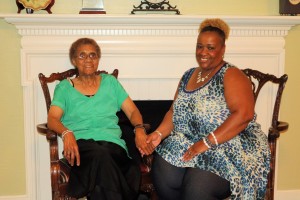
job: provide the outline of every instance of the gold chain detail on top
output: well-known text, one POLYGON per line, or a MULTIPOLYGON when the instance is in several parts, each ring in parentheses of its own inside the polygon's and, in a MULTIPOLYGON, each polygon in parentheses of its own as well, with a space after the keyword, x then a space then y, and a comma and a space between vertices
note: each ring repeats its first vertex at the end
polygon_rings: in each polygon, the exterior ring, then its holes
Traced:
POLYGON ((213 70, 212 70, 204 77, 202 77, 202 70, 198 72, 197 81, 196 80, 197 83, 202 82, 204 82, 209 76, 211 74, 213 70))
POLYGON ((203 82, 205 81, 214 70, 216 68, 223 63, 223 60, 222 60, 218 63, 220 64, 217 64, 215 68, 211 69, 211 71, 204 77, 202 77, 202 70, 198 72, 197 79, 196 83, 203 82))

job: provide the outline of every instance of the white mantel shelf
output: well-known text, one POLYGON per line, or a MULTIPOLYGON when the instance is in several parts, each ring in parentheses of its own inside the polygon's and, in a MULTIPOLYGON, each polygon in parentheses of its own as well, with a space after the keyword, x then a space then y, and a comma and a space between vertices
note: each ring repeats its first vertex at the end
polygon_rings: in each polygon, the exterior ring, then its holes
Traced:
MULTIPOLYGON (((264 32, 267 30, 280 32, 275 34, 278 36, 285 36, 290 29, 294 26, 300 24, 300 16, 232 16, 220 15, 216 16, 204 15, 141 15, 97 15, 91 14, 87 15, 71 14, 5 14, 0 14, 0 18, 4 18, 9 23, 15 25, 18 30, 20 35, 31 35, 31 29, 34 33, 34 35, 46 35, 50 32, 45 32, 40 28, 44 29, 51 28, 51 35, 57 35, 70 34, 59 30, 80 30, 84 29, 90 32, 83 31, 73 34, 82 35, 90 34, 91 30, 107 29, 107 26, 112 27, 116 27, 120 30, 126 30, 129 26, 131 30, 133 29, 151 29, 155 28, 157 30, 172 29, 172 26, 178 30, 181 26, 186 31, 187 26, 197 28, 201 21, 207 18, 221 18, 227 22, 231 27, 233 36, 242 30, 249 29, 254 29, 255 31, 251 32, 250 35, 255 36, 257 35, 262 36, 259 30, 263 30, 264 32), (37 33, 36 29, 40 30, 37 33)), ((106 34, 120 35, 120 33, 112 32, 106 34)), ((270 34, 264 34, 269 37, 270 34)), ((97 35, 97 33, 93 33, 93 35, 97 35)), ((100 35, 104 34, 102 31, 100 35)))
POLYGON ((125 21, 127 25, 128 24, 155 24, 159 25, 168 24, 199 24, 199 20, 200 21, 207 18, 221 18, 230 24, 241 25, 283 25, 292 26, 300 23, 300 16, 242 16, 212 15, 161 15, 157 14, 153 15, 97 15, 91 14, 87 15, 71 14, 37 14, 39 15, 31 14, 0 14, 0 18, 5 18, 9 22, 18 25, 26 24, 31 23, 35 23, 37 26, 46 24, 51 25, 64 25, 68 24, 79 25, 87 25, 100 24, 117 24, 122 25, 125 21))

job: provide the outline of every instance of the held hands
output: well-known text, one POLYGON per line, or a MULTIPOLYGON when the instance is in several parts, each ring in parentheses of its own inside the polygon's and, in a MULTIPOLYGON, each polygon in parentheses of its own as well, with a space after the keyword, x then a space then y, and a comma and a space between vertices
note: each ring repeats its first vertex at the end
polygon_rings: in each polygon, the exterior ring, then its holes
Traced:
POLYGON ((78 146, 74 135, 73 132, 69 132, 69 133, 64 135, 63 139, 64 147, 64 156, 68 161, 71 166, 73 166, 76 159, 76 165, 79 166, 80 164, 80 157, 78 149, 78 146))
POLYGON ((148 135, 147 136, 144 132, 142 133, 137 131, 136 133, 135 142, 136 140, 136 145, 142 156, 147 155, 148 155, 152 154, 155 149, 160 143, 162 138, 161 137, 157 132, 154 132, 148 135))
POLYGON ((154 150, 154 148, 145 141, 147 141, 147 137, 148 137, 143 129, 136 129, 135 138, 136 146, 141 154, 142 156, 151 154, 154 150))
POLYGON ((154 131, 154 132, 148 135, 146 142, 153 147, 153 150, 161 143, 162 139, 162 134, 158 131, 154 131))

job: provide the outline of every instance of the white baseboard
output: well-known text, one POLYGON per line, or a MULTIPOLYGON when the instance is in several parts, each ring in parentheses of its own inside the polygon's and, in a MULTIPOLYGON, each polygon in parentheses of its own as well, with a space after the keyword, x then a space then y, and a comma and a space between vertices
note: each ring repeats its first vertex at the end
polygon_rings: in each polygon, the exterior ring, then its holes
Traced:
POLYGON ((30 200, 30 198, 26 195, 20 195, 16 196, 0 196, 0 200, 30 200))
POLYGON ((276 194, 275 195, 275 200, 300 200, 300 190, 277 190, 276 194))
MULTIPOLYGON (((278 190, 275 195, 275 200, 300 200, 300 190, 278 190)), ((0 196, 0 200, 31 200, 28 196, 24 195, 21 195, 17 196, 0 196)))

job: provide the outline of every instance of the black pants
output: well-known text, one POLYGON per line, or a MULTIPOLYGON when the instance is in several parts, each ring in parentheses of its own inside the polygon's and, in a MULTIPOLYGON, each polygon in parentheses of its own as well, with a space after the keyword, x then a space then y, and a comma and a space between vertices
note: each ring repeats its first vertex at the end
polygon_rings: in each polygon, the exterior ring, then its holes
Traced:
POLYGON ((110 142, 89 140, 78 140, 77 143, 79 148, 80 158, 80 166, 72 166, 70 175, 68 192, 70 196, 79 198, 87 195, 91 200, 132 200, 136 199, 138 192, 140 180, 140 172, 139 168, 127 155, 126 151, 120 146, 110 142))
POLYGON ((230 182, 210 172, 196 168, 180 168, 172 165, 165 161, 163 158, 156 154, 154 158, 152 173, 154 184, 155 187, 160 200, 215 200, 224 199, 230 196, 230 182))

